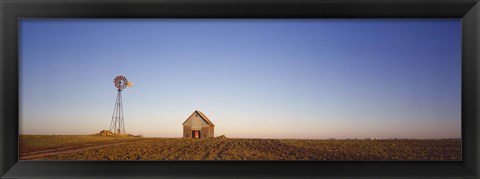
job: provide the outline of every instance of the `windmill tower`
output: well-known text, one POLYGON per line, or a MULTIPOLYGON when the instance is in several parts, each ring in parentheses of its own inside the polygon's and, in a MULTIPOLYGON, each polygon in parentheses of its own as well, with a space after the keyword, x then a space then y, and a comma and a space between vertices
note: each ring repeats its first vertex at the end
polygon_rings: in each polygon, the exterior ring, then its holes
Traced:
POLYGON ((123 113, 122 96, 121 94, 122 90, 128 87, 132 86, 132 83, 128 81, 126 77, 122 76, 116 76, 114 80, 114 84, 117 89, 117 95, 114 109, 111 122, 110 129, 109 129, 112 133, 119 134, 125 134, 124 118, 123 113))

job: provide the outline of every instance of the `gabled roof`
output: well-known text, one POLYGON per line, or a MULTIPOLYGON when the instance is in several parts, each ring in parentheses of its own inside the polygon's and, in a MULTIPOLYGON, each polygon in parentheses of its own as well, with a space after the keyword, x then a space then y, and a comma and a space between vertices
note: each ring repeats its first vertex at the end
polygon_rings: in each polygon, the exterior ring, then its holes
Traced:
POLYGON ((189 116, 182 124, 183 125, 187 122, 189 118, 195 114, 198 114, 200 117, 201 118, 208 124, 212 126, 214 126, 214 124, 201 112, 197 110, 196 110, 192 113, 193 114, 189 116))

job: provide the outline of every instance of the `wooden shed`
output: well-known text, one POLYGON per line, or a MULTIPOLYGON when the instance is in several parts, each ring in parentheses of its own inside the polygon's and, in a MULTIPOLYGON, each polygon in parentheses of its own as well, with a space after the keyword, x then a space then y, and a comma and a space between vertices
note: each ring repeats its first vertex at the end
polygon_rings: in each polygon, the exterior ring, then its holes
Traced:
POLYGON ((214 136, 214 124, 201 112, 197 110, 196 110, 182 123, 183 127, 183 138, 213 138, 214 136))

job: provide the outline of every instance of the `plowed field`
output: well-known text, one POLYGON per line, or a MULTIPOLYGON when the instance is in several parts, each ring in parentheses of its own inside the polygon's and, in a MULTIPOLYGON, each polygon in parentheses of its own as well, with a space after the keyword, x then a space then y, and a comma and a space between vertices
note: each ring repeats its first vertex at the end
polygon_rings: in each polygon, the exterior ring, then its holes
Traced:
POLYGON ((169 138, 113 138, 97 136, 93 137, 79 136, 45 136, 41 137, 21 136, 20 145, 20 160, 27 160, 461 160, 461 139, 423 140, 318 140, 282 139, 233 139, 229 138, 219 139, 191 139, 169 138))

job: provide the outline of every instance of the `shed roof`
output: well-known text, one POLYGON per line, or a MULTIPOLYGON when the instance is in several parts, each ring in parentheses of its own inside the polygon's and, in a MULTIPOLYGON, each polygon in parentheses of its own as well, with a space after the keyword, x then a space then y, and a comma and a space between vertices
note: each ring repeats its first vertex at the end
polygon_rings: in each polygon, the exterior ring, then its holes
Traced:
MULTIPOLYGON (((195 113, 199 115, 206 123, 212 126, 214 126, 214 124, 201 112, 197 110, 195 110, 190 116, 194 115, 195 113)), ((183 125, 187 122, 190 117, 189 117, 181 124, 183 125)))

